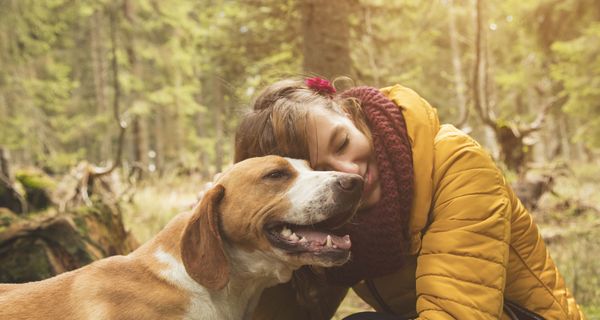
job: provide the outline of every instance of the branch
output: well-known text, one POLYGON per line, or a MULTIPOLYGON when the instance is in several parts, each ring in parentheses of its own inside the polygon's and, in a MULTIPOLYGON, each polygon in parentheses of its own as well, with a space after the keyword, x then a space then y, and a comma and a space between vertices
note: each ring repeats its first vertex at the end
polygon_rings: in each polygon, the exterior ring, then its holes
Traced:
POLYGON ((57 224, 64 224, 73 227, 73 222, 63 216, 53 216, 51 217, 46 217, 42 219, 25 220, 17 222, 12 224, 4 231, 0 235, 0 243, 3 243, 12 239, 21 237, 29 235, 34 232, 46 229, 51 226, 57 224))
POLYGON ((475 47, 476 47, 473 77, 473 89, 474 105, 477 112, 483 122, 495 130, 497 128, 497 124, 489 112, 485 110, 481 95, 482 85, 480 77, 481 69, 481 65, 484 63, 481 51, 482 26, 482 13, 481 15, 482 7, 481 0, 476 0, 476 37, 475 39, 476 43, 475 47))
POLYGON ((548 100, 542 107, 540 112, 534 121, 533 121, 528 125, 523 128, 519 129, 519 134, 523 137, 535 131, 539 130, 542 126, 549 111, 553 106, 557 105, 562 104, 567 101, 567 96, 560 97, 556 96, 548 100))
POLYGON ((449 25, 448 23, 452 58, 452 63, 454 71, 454 84, 459 110, 459 119, 457 125, 461 129, 465 127, 467 123, 470 109, 466 102, 465 93, 465 84, 462 72, 462 64, 460 54, 460 50, 457 39, 458 33, 456 26, 455 11, 453 0, 448 0, 448 17, 449 25))

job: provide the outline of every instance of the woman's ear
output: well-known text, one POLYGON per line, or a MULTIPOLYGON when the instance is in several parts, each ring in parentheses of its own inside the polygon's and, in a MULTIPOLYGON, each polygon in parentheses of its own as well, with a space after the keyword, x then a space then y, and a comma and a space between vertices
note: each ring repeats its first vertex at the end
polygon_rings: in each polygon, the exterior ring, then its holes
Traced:
POLYGON ((218 210, 219 204, 224 195, 225 188, 221 185, 217 185, 206 192, 199 205, 197 205, 184 231, 181 241, 181 257, 186 270, 190 277, 203 286, 209 289, 216 290, 221 289, 228 283, 230 267, 224 252, 223 243, 219 226, 219 222, 220 216, 218 210))

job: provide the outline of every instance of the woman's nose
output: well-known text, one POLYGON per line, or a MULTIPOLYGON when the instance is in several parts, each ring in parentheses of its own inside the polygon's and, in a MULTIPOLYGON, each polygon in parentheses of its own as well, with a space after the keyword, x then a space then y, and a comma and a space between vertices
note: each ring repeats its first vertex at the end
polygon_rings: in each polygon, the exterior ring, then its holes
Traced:
POLYGON ((360 174, 359 165, 356 163, 351 161, 335 160, 330 165, 332 170, 347 173, 356 174, 360 174))

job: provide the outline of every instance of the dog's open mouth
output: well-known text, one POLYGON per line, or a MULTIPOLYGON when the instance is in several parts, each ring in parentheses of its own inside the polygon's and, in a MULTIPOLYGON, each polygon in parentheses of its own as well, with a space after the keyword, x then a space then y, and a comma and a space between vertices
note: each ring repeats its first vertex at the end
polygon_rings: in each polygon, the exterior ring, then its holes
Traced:
POLYGON ((350 253, 351 241, 349 235, 337 235, 333 233, 332 229, 340 224, 332 224, 332 221, 327 220, 313 225, 296 225, 284 223, 276 223, 269 226, 266 231, 267 237, 273 246, 283 250, 290 254, 308 254, 324 258, 330 260, 342 260, 347 259, 350 253))

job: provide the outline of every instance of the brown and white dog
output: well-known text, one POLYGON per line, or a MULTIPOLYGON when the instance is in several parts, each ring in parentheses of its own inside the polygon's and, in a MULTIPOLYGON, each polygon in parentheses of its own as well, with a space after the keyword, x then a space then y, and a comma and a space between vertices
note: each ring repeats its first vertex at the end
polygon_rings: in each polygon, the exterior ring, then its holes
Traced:
POLYGON ((0 284, 0 319, 247 319, 251 317, 263 289, 290 280, 292 271, 303 265, 334 266, 344 264, 350 258, 350 238, 333 235, 332 229, 348 221, 356 210, 362 192, 363 182, 361 176, 336 172, 313 172, 305 161, 272 156, 242 161, 224 173, 191 212, 178 215, 154 238, 129 255, 109 257, 74 271, 68 272, 46 280, 22 284, 0 284))

